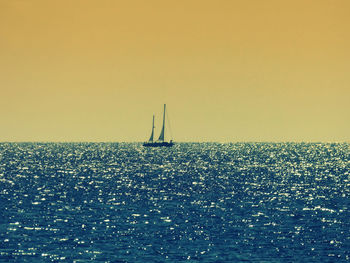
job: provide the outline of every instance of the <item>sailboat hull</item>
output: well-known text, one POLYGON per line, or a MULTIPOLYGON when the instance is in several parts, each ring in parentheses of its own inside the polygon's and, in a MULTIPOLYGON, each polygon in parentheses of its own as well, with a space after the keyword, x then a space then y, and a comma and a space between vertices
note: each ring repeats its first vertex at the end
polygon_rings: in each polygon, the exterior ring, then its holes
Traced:
POLYGON ((142 146, 147 147, 171 147, 175 144, 172 142, 146 142, 142 144, 144 145, 142 146))

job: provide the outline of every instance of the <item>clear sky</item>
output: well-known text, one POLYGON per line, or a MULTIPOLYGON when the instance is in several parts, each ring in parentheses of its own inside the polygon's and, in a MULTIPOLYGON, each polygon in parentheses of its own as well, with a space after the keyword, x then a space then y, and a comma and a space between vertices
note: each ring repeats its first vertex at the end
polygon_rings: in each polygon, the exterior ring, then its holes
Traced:
POLYGON ((350 0, 163 0, 62 0, 58 1, 38 0, 0 0, 0 141, 142 141, 148 139, 151 127, 152 113, 156 113, 156 132, 160 132, 162 104, 167 102, 173 137, 177 141, 350 141, 350 0))

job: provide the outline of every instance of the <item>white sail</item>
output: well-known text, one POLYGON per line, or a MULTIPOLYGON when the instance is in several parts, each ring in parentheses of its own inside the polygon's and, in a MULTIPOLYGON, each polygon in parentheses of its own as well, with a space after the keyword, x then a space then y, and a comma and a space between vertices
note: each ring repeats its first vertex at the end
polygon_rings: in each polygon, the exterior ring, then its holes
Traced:
POLYGON ((158 141, 164 142, 165 125, 165 116, 166 104, 164 104, 163 118, 163 122, 162 129, 160 135, 158 139, 158 141))
POLYGON ((152 130, 151 137, 150 135, 149 142, 153 142, 154 132, 154 115, 153 115, 152 130))

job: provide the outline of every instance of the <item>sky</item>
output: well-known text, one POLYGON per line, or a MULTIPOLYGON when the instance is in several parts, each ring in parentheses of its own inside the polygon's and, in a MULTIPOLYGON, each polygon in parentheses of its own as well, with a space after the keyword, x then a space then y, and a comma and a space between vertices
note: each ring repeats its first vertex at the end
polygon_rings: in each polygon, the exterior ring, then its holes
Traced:
POLYGON ((58 1, 36 0, 0 0, 0 141, 145 141, 151 133, 152 115, 156 115, 156 133, 160 133, 163 104, 167 104, 172 137, 175 141, 266 142, 350 142, 350 0, 163 0, 62 0, 58 1))

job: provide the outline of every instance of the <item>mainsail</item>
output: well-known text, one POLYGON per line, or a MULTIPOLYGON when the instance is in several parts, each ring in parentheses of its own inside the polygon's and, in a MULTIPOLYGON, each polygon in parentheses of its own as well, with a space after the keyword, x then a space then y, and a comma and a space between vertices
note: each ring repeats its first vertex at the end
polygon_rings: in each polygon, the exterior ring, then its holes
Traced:
POLYGON ((151 137, 150 135, 149 142, 153 142, 154 132, 154 115, 153 115, 152 130, 151 137))
POLYGON ((164 104, 163 118, 163 122, 162 129, 160 135, 158 139, 158 141, 164 142, 165 125, 165 118, 166 104, 164 104))

